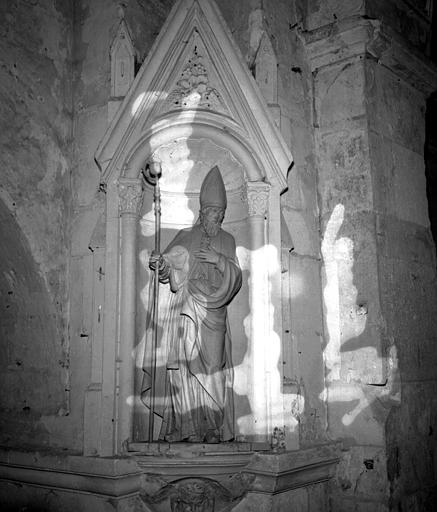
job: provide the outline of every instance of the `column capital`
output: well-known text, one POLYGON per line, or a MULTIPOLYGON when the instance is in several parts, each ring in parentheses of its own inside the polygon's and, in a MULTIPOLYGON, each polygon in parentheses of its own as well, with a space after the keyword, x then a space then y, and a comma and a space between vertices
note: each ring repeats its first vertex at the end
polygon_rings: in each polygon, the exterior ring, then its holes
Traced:
POLYGON ((142 184, 142 180, 138 178, 119 178, 118 182, 119 202, 119 211, 121 215, 125 214, 138 215, 141 209, 143 196, 142 184))
POLYGON ((264 182, 248 182, 246 186, 248 209, 249 217, 263 217, 266 215, 267 211, 269 195, 271 186, 264 182))

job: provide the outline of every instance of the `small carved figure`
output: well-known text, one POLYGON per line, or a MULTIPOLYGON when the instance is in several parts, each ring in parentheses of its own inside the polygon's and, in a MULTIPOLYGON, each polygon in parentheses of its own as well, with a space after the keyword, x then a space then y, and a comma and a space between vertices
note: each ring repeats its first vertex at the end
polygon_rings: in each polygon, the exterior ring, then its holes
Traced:
MULTIPOLYGON (((230 440, 234 437, 232 387, 231 341, 227 315, 227 307, 241 287, 241 272, 236 256, 234 237, 221 228, 227 202, 225 188, 219 169, 215 166, 205 178, 200 191, 200 210, 199 221, 191 228, 180 231, 162 254, 152 253, 149 263, 151 269, 159 268, 159 279, 161 283, 168 283, 172 292, 165 312, 160 342, 167 350, 166 368, 157 368, 156 392, 161 398, 154 412, 162 418, 162 425, 159 437, 168 441, 208 442, 213 443, 230 440), (157 374, 165 372, 164 378, 157 374)), ((147 405, 150 398, 150 373, 146 363, 141 399, 147 405)))
POLYGON ((286 447, 285 436, 285 429, 283 428, 275 427, 273 431, 271 442, 271 445, 273 452, 278 452, 285 451, 286 447))

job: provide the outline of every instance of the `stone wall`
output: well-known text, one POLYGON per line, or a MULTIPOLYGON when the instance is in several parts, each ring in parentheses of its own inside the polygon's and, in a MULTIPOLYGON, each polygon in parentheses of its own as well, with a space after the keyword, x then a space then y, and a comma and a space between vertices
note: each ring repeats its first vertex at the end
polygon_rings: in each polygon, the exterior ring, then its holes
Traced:
POLYGON ((436 454, 436 398, 437 382, 435 368, 437 360, 436 349, 437 318, 436 311, 437 300, 435 247, 430 228, 427 203, 424 159, 426 95, 372 62, 369 66, 369 106, 375 181, 375 199, 377 203, 378 266, 381 292, 382 313, 384 320, 384 335, 387 345, 396 354, 401 382, 400 407, 392 410, 386 425, 388 472, 391 488, 392 508, 431 510, 437 499, 435 458, 436 454))
POLYGON ((321 4, 309 2, 306 37, 314 78, 315 133, 318 159, 325 311, 325 329, 326 396, 328 403, 328 431, 331 437, 343 440, 346 450, 333 488, 332 505, 335 510, 349 510, 353 507, 370 507, 374 510, 398 509, 431 510, 435 499, 435 469, 432 461, 435 456, 435 418, 432 412, 435 407, 435 378, 429 371, 436 361, 435 344, 435 250, 429 226, 424 165, 425 101, 435 87, 435 72, 416 50, 424 51, 428 46, 430 20, 424 4, 412 6, 409 2, 349 3, 328 2, 321 4))
POLYGON ((1 231, 2 237, 0 262, 1 288, 1 383, 0 387, 2 444, 18 444, 55 445, 62 442, 60 432, 68 419, 69 404, 68 353, 68 277, 70 182, 69 148, 72 127, 71 106, 71 66, 72 14, 69 2, 2 2, 0 10, 1 51, 0 82, 0 133, 2 178, 0 188, 1 231))
MULTIPOLYGON (((426 101, 436 74, 422 58, 429 44, 429 16, 425 2, 333 1, 223 0, 216 2, 247 64, 251 70, 295 159, 288 178, 289 190, 281 196, 282 222, 284 395, 297 428, 287 434, 287 448, 296 449, 342 440, 344 451, 331 491, 331 507, 336 510, 386 510, 390 507, 415 510, 429 509, 435 494, 436 405, 435 353, 436 311, 435 250, 429 227, 423 155, 426 101), (395 67, 394 48, 412 65, 395 67)), ((91 401, 101 379, 92 346, 103 347, 102 312, 105 281, 105 199, 94 154, 110 122, 111 78, 110 47, 122 17, 130 27, 138 67, 151 48, 175 0, 149 1, 84 0, 80 2, 3 2, 1 9, 0 136, 3 177, 0 187, 0 224, 4 242, 0 252, 1 282, 1 370, 2 443, 57 446, 97 454, 102 433, 93 431, 93 417, 85 418, 88 440, 84 442, 84 401, 91 401)), ((105 399, 112 404, 114 389, 105 391, 105 399)))

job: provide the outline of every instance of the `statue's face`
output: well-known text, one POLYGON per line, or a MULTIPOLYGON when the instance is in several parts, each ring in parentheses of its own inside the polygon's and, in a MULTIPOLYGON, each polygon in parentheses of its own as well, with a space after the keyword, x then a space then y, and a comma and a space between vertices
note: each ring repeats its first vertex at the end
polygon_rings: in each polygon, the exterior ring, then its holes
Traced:
POLYGON ((209 206, 201 209, 200 214, 200 220, 202 225, 206 232, 210 236, 215 236, 220 229, 224 216, 225 210, 222 208, 213 206, 209 206))

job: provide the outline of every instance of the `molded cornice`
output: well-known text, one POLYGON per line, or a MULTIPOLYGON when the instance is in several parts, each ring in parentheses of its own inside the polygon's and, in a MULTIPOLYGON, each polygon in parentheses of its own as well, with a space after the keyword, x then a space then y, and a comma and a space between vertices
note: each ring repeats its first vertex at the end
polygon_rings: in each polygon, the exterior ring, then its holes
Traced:
POLYGON ((378 63, 391 71, 414 87, 420 90, 427 96, 437 89, 437 67, 424 55, 405 41, 394 31, 377 20, 365 19, 361 17, 354 17, 308 32, 303 33, 312 72, 345 60, 365 57, 375 59, 378 63))

